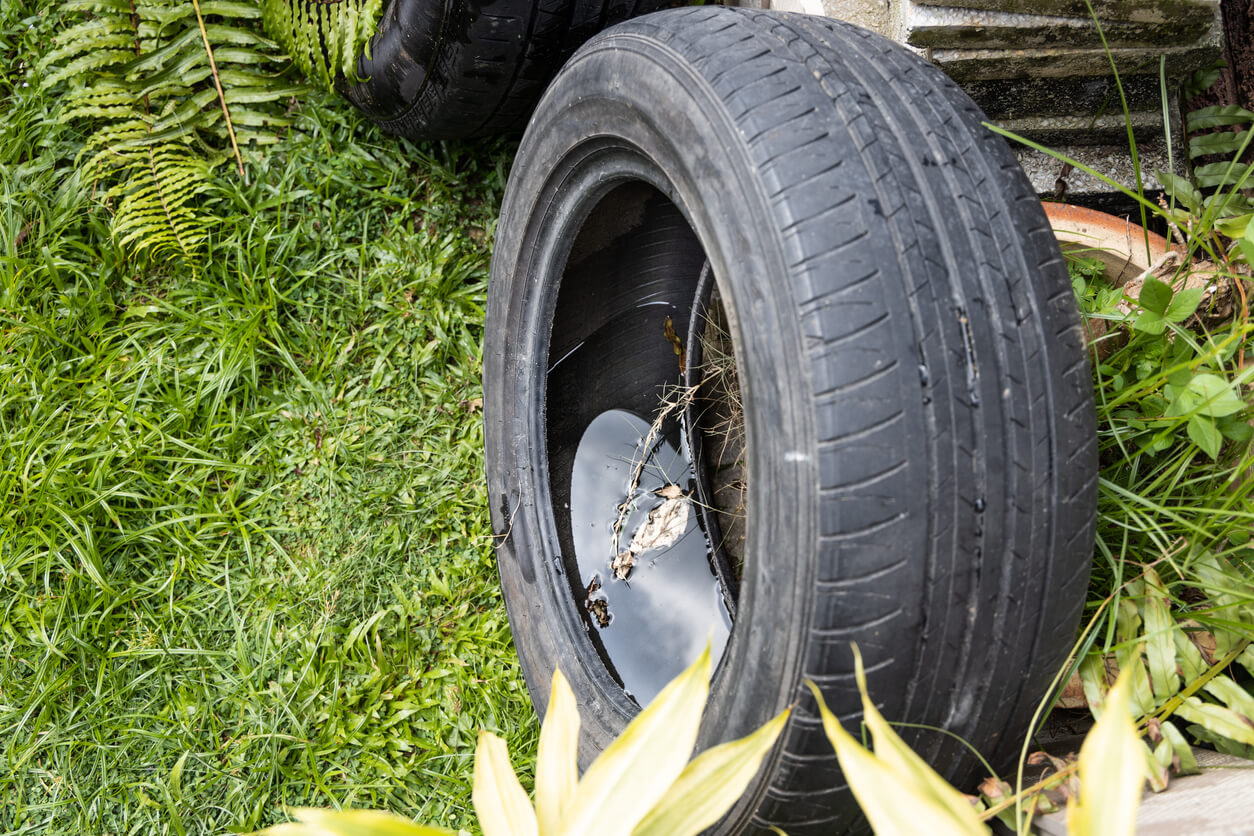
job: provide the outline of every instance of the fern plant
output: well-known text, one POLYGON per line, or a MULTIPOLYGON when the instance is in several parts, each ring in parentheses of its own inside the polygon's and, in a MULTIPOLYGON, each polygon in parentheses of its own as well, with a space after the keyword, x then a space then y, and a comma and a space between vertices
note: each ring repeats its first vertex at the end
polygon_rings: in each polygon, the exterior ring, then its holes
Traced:
POLYGON ((45 88, 65 88, 60 119, 82 125, 87 135, 79 160, 85 178, 113 209, 113 234, 130 251, 158 257, 176 255, 193 264, 215 220, 204 199, 213 188, 215 172, 230 160, 239 177, 246 177, 245 160, 251 149, 277 141, 277 131, 289 125, 283 103, 308 89, 287 77, 288 48, 300 68, 329 87, 340 68, 349 68, 377 19, 381 0, 350 0, 341 3, 304 0, 265 0, 261 3, 232 0, 67 0, 58 9, 66 24, 55 45, 40 64, 45 88), (283 45, 262 34, 263 17, 283 45))
POLYGON ((1238 106, 1208 106, 1187 113, 1186 126, 1189 135, 1188 152, 1192 168, 1192 180, 1167 172, 1155 172, 1156 177, 1174 204, 1168 211, 1169 218, 1179 226, 1191 224, 1199 229, 1217 231, 1232 239, 1242 239, 1254 211, 1254 165, 1248 153, 1254 136, 1254 113, 1238 106))
POLYGON ((357 82, 356 62, 376 27, 381 14, 382 0, 262 0, 261 4, 265 28, 288 52, 298 67, 310 78, 331 89, 339 77, 357 82))

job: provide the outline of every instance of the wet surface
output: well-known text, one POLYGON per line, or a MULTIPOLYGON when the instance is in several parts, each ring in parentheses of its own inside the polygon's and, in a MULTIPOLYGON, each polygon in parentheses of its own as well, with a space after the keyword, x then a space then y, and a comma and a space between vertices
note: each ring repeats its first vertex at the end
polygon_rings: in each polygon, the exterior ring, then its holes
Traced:
MULTIPOLYGON (((615 578, 610 566, 616 553, 614 530, 621 504, 628 498, 632 471, 651 423, 627 410, 610 409, 594 418, 584 432, 575 454, 570 487, 569 515, 572 542, 586 609, 608 660, 627 692, 643 706, 700 653, 708 638, 714 658, 719 658, 730 634, 731 620, 709 561, 709 545, 694 513, 690 513, 683 534, 670 546, 640 553, 626 581, 615 578)), ((661 436, 648 455, 618 539, 620 549, 666 499, 655 493, 668 485, 677 485, 689 494, 693 487, 691 463, 685 454, 661 436)))

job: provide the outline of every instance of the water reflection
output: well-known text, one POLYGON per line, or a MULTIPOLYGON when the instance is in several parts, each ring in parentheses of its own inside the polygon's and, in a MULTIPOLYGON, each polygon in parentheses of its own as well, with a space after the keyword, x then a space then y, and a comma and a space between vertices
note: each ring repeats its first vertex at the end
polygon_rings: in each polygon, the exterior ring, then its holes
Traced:
MULTIPOLYGON (((714 659, 719 659, 731 630, 731 620, 708 560, 709 548, 695 513, 689 513, 687 526, 674 545, 641 553, 626 582, 615 577, 610 568, 615 552, 613 530, 620 504, 626 498, 633 467, 650 424, 631 412, 615 409, 600 413, 585 429, 575 454, 569 501, 572 539, 580 576, 588 594, 593 623, 608 657, 628 693, 641 705, 646 704, 696 657, 709 638, 714 659)), ((689 459, 665 440, 659 440, 648 456, 620 537, 620 548, 625 548, 634 533, 664 500, 654 493, 670 483, 692 492, 692 474, 689 459)))

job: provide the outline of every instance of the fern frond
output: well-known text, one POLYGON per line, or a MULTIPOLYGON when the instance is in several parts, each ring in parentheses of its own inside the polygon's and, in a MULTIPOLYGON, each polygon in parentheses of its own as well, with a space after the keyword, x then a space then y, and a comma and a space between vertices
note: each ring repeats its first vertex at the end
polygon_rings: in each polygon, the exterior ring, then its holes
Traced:
POLYGON ((296 65, 308 76, 317 80, 328 89, 332 89, 337 77, 358 81, 356 70, 357 61, 375 30, 382 13, 382 0, 262 0, 262 13, 265 30, 288 51, 296 65))
POLYGON ((191 208, 192 199, 208 189, 208 164, 179 145, 147 145, 145 153, 124 166, 129 178, 110 189, 109 196, 121 198, 114 216, 114 233, 123 245, 133 245, 142 242, 143 247, 156 256, 170 250, 190 261, 207 236, 206 227, 191 208))
POLYGON ((178 256, 192 261, 214 220, 204 211, 202 196, 214 187, 213 168, 231 152, 230 128, 238 125, 236 158, 243 164, 242 150, 276 141, 273 131, 289 123, 284 114, 287 99, 301 90, 281 77, 289 62, 278 44, 261 31, 262 10, 258 4, 233 0, 203 0, 198 7, 193 0, 65 0, 60 8, 69 23, 41 64, 44 88, 61 88, 60 120, 81 123, 88 133, 78 162, 85 182, 95 184, 114 208, 113 227, 116 240, 133 252, 178 256), (215 84, 215 63, 222 90, 215 84))

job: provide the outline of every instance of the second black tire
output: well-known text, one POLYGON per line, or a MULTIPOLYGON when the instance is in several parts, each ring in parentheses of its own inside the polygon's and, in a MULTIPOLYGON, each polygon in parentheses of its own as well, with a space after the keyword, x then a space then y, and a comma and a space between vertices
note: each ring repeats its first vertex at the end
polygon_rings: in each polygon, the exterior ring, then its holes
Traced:
MULTIPOLYGON (((906 50, 869 32, 824 18, 697 6, 646 16, 606 31, 578 52, 552 83, 523 138, 500 215, 489 289, 484 381, 487 469, 502 584, 517 647, 535 704, 543 714, 553 668, 560 665, 580 700, 585 767, 638 711, 636 695, 655 686, 636 669, 681 668, 719 623, 719 615, 683 619, 673 613, 713 612, 687 588, 655 584, 656 609, 639 592, 685 557, 664 551, 615 578, 614 497, 657 504, 607 455, 589 471, 577 461, 605 428, 645 439, 660 400, 686 380, 677 340, 706 305, 700 276, 708 262, 734 355, 745 434, 744 540, 730 632, 714 677, 699 747, 747 734, 790 703, 799 703, 788 729, 744 798, 715 831, 760 833, 775 825, 795 836, 841 832, 863 826, 803 682, 813 679, 848 729, 860 716, 850 643, 862 649, 871 693, 889 720, 939 727, 975 745, 1000 769, 1012 760, 1073 639, 1085 596, 1095 519, 1096 443, 1090 369, 1068 274, 1040 204, 1006 144, 983 127, 981 111, 943 74, 906 50)), ((957 738, 907 727, 905 738, 952 781, 971 781, 979 764, 957 738)), ((688 478, 681 467, 656 477, 655 484, 688 478)), ((673 452, 685 450, 682 431, 671 428, 673 452)), ((720 560, 721 543, 706 543, 705 557, 720 560)))
POLYGON ((388 0, 368 51, 358 61, 359 84, 339 79, 340 92, 387 132, 413 139, 465 139, 521 130, 549 80, 578 46, 607 26, 671 4, 671 0, 425 0, 388 0))

